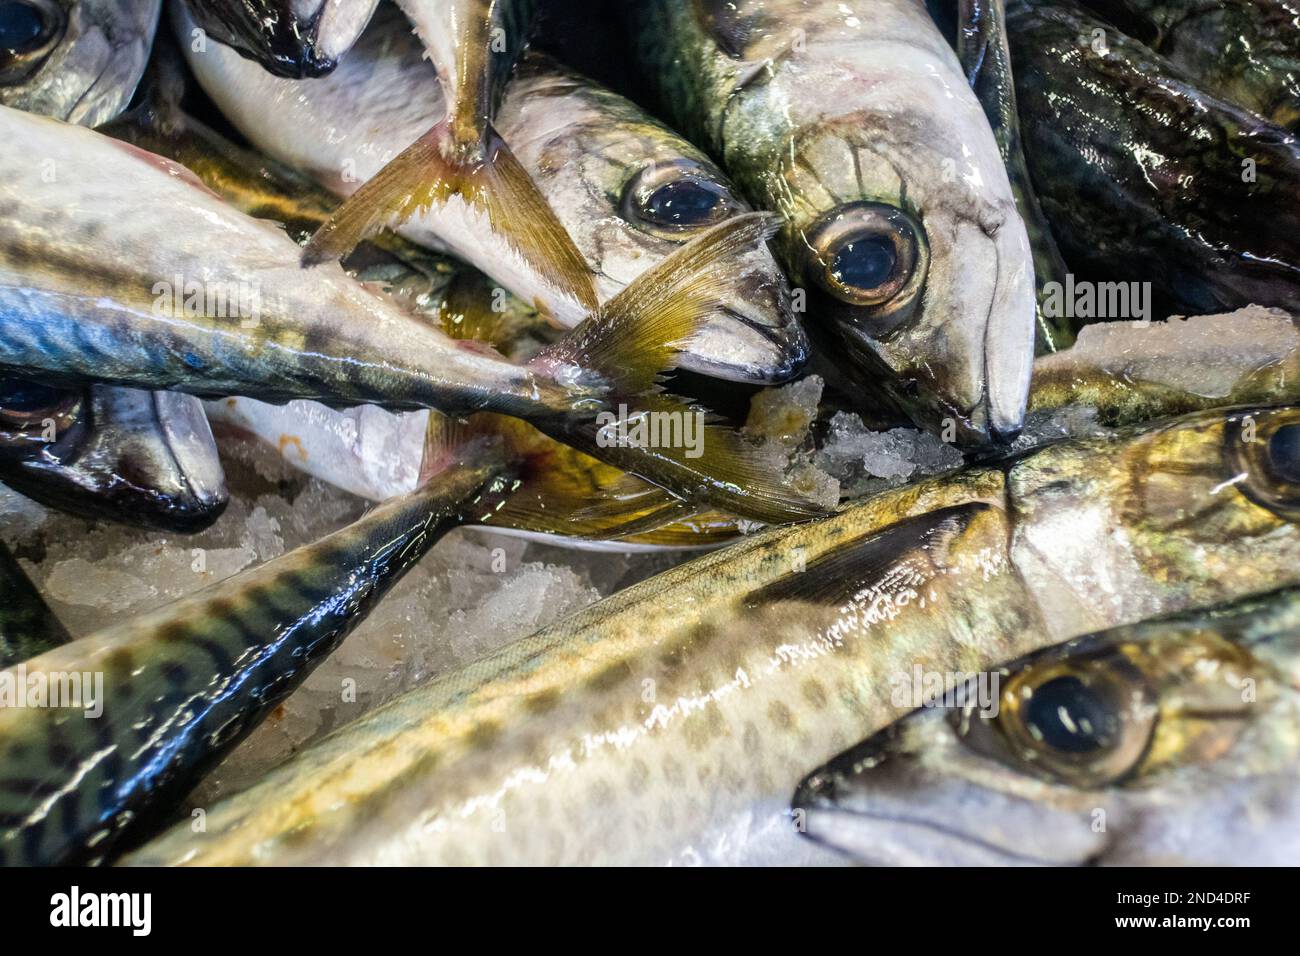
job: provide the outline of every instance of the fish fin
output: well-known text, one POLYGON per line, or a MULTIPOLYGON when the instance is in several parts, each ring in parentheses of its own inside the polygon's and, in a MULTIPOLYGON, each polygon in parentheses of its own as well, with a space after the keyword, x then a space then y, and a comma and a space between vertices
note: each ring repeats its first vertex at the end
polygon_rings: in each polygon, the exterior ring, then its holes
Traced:
POLYGON ((734 276, 734 257, 772 236, 779 220, 767 213, 749 213, 718 224, 681 247, 639 277, 557 344, 545 349, 530 364, 555 379, 595 376, 603 390, 602 405, 589 417, 539 423, 551 435, 595 457, 668 489, 692 489, 691 499, 762 522, 785 522, 826 513, 826 509, 792 489, 784 479, 785 463, 777 454, 748 441, 733 429, 709 422, 705 411, 659 391, 658 378, 721 302, 734 276), (611 439, 611 427, 640 422, 667 422, 680 440, 650 448, 611 439), (699 441, 684 440, 692 430, 699 441))
POLYGON ((493 230, 506 237, 526 261, 548 276, 559 277, 563 286, 586 311, 593 311, 597 304, 593 275, 575 244, 526 171, 494 128, 488 125, 482 143, 464 144, 456 140, 451 123, 445 118, 403 151, 342 204, 303 250, 302 261, 306 267, 343 257, 363 239, 384 225, 397 226, 418 213, 460 197, 467 205, 486 215, 493 230))
POLYGON ((787 575, 748 594, 745 600, 751 604, 786 601, 826 604, 837 604, 849 601, 861 590, 880 584, 891 569, 907 558, 923 553, 931 563, 941 548, 939 543, 962 533, 978 515, 991 507, 985 503, 972 502, 906 518, 880 531, 849 540, 807 562, 801 572, 787 575))

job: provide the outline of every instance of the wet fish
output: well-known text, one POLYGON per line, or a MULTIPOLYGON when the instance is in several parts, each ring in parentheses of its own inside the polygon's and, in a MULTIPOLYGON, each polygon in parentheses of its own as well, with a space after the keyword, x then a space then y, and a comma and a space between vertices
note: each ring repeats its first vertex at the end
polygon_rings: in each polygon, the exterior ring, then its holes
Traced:
POLYGON ((1196 80, 1208 92, 1249 109, 1294 133, 1300 131, 1300 5, 1292 0, 1085 0, 1086 6, 1130 36, 1146 44, 1196 80))
MULTIPOLYGON (((1300 310, 1300 143, 1285 131, 1250 112, 1202 92, 1181 69, 1134 40, 1070 5, 1012 0, 1007 21, 1026 154, 1035 189, 1068 265, 1087 283, 1149 284, 1155 314, 1219 312, 1253 304, 1300 310)), ((1144 318, 1140 315, 1111 314, 1109 318, 1144 318)))
POLYGON ((324 76, 332 71, 368 23, 379 0, 183 0, 195 26, 180 39, 186 44, 205 45, 207 35, 236 50, 275 75, 295 79, 324 76))
POLYGON ((72 638, 47 605, 16 559, 4 545, 0 543, 0 667, 6 668, 69 642, 72 638))
POLYGON ((761 521, 787 520, 821 511, 785 487, 768 460, 727 428, 707 425, 700 454, 679 442, 605 442, 596 432, 598 414, 671 423, 695 412, 655 388, 655 378, 714 308, 730 277, 729 262, 766 238, 771 224, 757 213, 724 221, 674 252, 563 340, 525 365, 514 365, 486 346, 456 341, 350 278, 336 263, 306 272, 297 265, 298 246, 276 225, 250 218, 222 202, 181 165, 91 132, 0 107, 0 134, 21 139, 56 170, 52 183, 24 156, 0 157, 0 196, 13 212, 0 222, 0 371, 39 372, 58 382, 87 379, 213 396, 240 394, 276 401, 307 397, 336 405, 379 404, 396 408, 436 407, 451 414, 487 410, 528 417, 549 435, 693 500, 761 521))
POLYGON ((867 391, 879 393, 923 424, 941 429, 948 420, 967 444, 1012 437, 1021 427, 1033 353, 1035 303, 1031 253, 995 139, 952 50, 920 4, 910 0, 767 0, 652 0, 627 4, 643 59, 675 124, 716 156, 758 207, 779 211, 785 223, 776 241, 788 272, 808 291, 807 312, 837 332, 867 391))
MULTIPOLYGON (((594 276, 600 300, 607 300, 691 236, 749 208, 735 196, 727 179, 701 152, 623 98, 560 68, 546 57, 531 54, 524 59, 497 116, 497 127, 576 243, 594 276), (682 220, 688 205, 693 222, 682 220)), ((187 56, 203 88, 258 149, 313 178, 337 195, 349 195, 444 114, 444 97, 436 75, 398 10, 382 10, 335 75, 306 86, 270 78, 220 49, 187 56), (318 133, 323 127, 334 131, 324 140, 318 133)), ((770 251, 760 245, 742 259, 723 306, 681 356, 680 364, 687 369, 734 380, 764 383, 783 381, 800 371, 807 354, 806 341, 790 303, 788 286, 770 251)), ((468 245, 444 231, 442 212, 435 208, 401 226, 402 235, 429 246, 444 247, 490 275, 527 304, 539 304, 556 323, 571 328, 586 315, 544 271, 517 270, 493 248, 468 245)))
POLYGON ((0 379, 0 482, 52 508, 77 515, 176 532, 197 532, 211 525, 223 512, 229 499, 219 455, 200 400, 189 395, 95 385, 72 391, 48 388, 22 379, 0 379))
POLYGON ((837 757, 805 779, 793 799, 795 813, 804 815, 807 835, 864 863, 943 865, 1289 865, 1300 850, 1300 590, 1290 588, 1209 610, 1196 611, 1089 635, 997 668, 996 695, 978 691, 976 675, 938 705, 918 710, 837 757))
MULTIPOLYGON (((572 240, 492 122, 507 78, 526 42, 535 9, 531 0, 400 0, 399 5, 409 16, 435 68, 445 103, 445 114, 352 194, 303 250, 304 265, 343 257, 364 237, 383 226, 417 217, 446 241, 473 245, 480 258, 497 259, 508 270, 545 275, 566 303, 588 311, 597 305, 592 276, 572 240)), ((549 311, 544 300, 537 307, 549 311)))
POLYGON ((788 812, 790 794, 809 771, 913 708, 890 700, 890 680, 920 665, 930 671, 976 671, 1082 633, 1299 581, 1300 407, 1201 414, 1104 439, 1059 443, 1024 457, 887 492, 817 522, 763 533, 652 578, 375 710, 294 758, 245 792, 206 809, 206 833, 177 826, 129 858, 137 864, 507 863, 516 864, 779 861, 801 849, 788 812))
POLYGON ((117 115, 127 106, 146 66, 159 18, 160 0, 9 0, 0 6, 0 104, 93 127, 117 115))
POLYGON ((1096 409, 1098 421, 1107 425, 1132 424, 1203 409, 1300 402, 1300 331, 1291 317, 1281 310, 1250 307, 1230 314, 1172 318, 1167 322, 1108 322, 1085 326, 1072 348, 1036 359, 1029 405, 1030 413, 1076 409, 1096 409))
POLYGON ((386 591, 463 515, 493 509, 509 491, 510 481, 498 457, 475 448, 476 462, 461 461, 415 493, 376 508, 351 526, 135 620, 83 638, 0 673, 0 779, 0 863, 9 864, 99 863, 167 817, 201 774, 243 738, 328 655, 386 591), (39 683, 72 689, 59 706, 39 706, 27 697, 39 683))

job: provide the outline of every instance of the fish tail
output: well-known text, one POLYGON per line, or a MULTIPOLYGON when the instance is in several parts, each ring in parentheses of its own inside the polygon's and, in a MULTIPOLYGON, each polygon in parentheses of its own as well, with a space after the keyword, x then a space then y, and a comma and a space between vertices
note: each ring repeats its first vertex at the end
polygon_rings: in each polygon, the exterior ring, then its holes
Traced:
POLYGON ((443 205, 456 196, 474 210, 487 216, 493 230, 507 239, 523 259, 548 276, 555 277, 585 310, 593 310, 597 303, 592 273, 573 241, 522 165, 493 127, 487 123, 481 139, 465 143, 451 119, 442 120, 402 152, 341 205, 305 247, 301 258, 305 267, 344 257, 364 238, 386 225, 398 226, 420 212, 443 205))
POLYGON ((600 386, 595 408, 590 401, 580 414, 537 424, 548 433, 594 457, 672 491, 676 496, 770 524, 823 514, 826 509, 793 491, 784 478, 784 460, 744 439, 736 430, 707 421, 708 412, 660 390, 659 378, 723 301, 734 278, 735 258, 774 235, 779 220, 767 213, 750 213, 726 220, 687 243, 641 275, 558 343, 541 352, 529 365, 555 381, 597 379, 600 386), (624 440, 627 431, 666 429, 670 439, 646 445, 624 440))

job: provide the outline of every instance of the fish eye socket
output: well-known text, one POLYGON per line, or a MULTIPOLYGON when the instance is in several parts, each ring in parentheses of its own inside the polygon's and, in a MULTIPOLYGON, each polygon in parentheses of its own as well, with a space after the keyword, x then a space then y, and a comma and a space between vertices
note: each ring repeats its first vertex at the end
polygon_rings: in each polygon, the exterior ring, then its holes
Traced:
POLYGON ((1028 669, 1013 676, 1003 690, 1001 707, 995 719, 1011 758, 1054 781, 1082 787, 1104 786, 1121 780, 1137 766, 1146 751, 1154 731, 1156 712, 1151 694, 1139 672, 1118 654, 1028 669))
POLYGON ((0 83, 8 84, 21 81, 36 69, 61 38, 66 26, 66 19, 61 7, 52 0, 0 0, 0 83))
POLYGON ((646 231, 668 238, 685 240, 692 231, 716 224, 738 211, 739 206, 725 185, 710 178, 705 170, 693 164, 653 164, 640 171, 625 188, 622 204, 623 218, 646 231))
POLYGON ((1244 415, 1231 421, 1225 431, 1227 470, 1231 477, 1244 475, 1238 485, 1241 491, 1255 503, 1280 516, 1293 521, 1300 520, 1300 412, 1295 409, 1279 409, 1244 415))
POLYGON ((806 234, 808 252, 805 261, 805 279, 843 303, 876 311, 886 311, 897 301, 908 297, 905 293, 916 288, 923 276, 926 263, 920 227, 899 208, 884 203, 856 202, 839 207, 822 217, 806 234))
POLYGON ((82 404, 81 391, 62 389, 20 379, 0 379, 0 445, 28 444, 34 440, 44 441, 46 435, 52 430, 55 435, 62 435, 80 415, 82 404))

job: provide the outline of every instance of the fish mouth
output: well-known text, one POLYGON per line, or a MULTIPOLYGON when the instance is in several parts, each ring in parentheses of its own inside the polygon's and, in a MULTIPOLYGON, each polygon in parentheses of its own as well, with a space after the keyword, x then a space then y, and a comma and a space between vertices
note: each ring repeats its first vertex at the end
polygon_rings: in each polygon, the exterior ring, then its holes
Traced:
POLYGON ((930 216, 912 216, 884 203, 854 202, 834 209, 807 231, 803 271, 820 289, 828 317, 839 330, 868 387, 922 426, 971 449, 1012 442, 1023 426, 1034 356, 1035 298, 1033 269, 1027 235, 1015 209, 988 203, 958 214, 948 207, 930 216))
POLYGON ((808 340, 799 322, 787 311, 785 321, 774 323, 769 320, 770 312, 756 312, 743 306, 727 305, 714 313, 691 341, 679 364, 683 369, 719 379, 754 385, 777 385, 790 381, 803 370, 809 355, 808 340))
POLYGON ((315 38, 311 46, 312 62, 303 64, 306 68, 320 71, 306 75, 317 76, 327 73, 335 67, 340 59, 353 45, 367 26, 379 0, 325 0, 315 15, 315 38))
MULTIPOLYGON (((792 809, 802 812, 805 836, 864 865, 1055 866, 1092 865, 1106 850, 1107 836, 1092 831, 1085 814, 1069 812, 1010 795, 932 767, 939 763, 919 759, 907 746, 897 724, 838 757, 803 780, 792 797, 792 809)), ((924 712, 919 719, 942 720, 937 712, 924 712)))
POLYGON ((168 510, 173 523, 201 528, 210 525, 224 511, 229 497, 223 469, 216 451, 215 441, 201 401, 193 396, 176 392, 155 392, 151 395, 162 437, 174 463, 175 478, 179 493, 175 495, 168 510))

